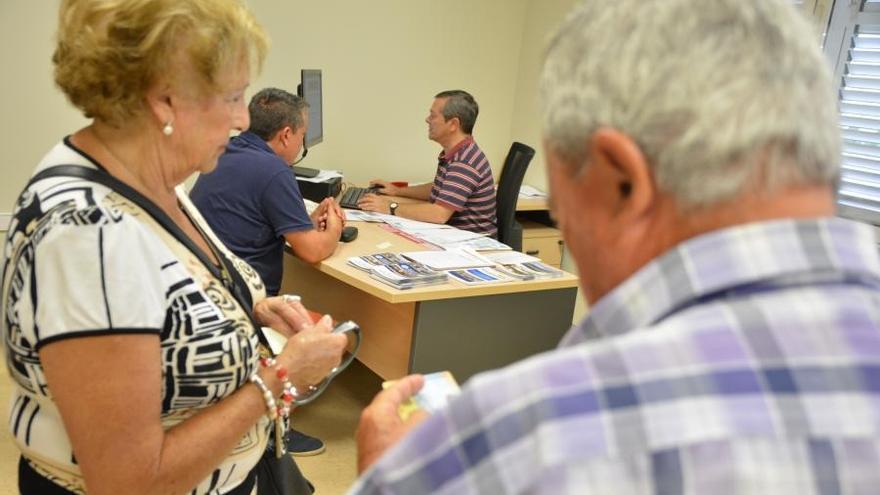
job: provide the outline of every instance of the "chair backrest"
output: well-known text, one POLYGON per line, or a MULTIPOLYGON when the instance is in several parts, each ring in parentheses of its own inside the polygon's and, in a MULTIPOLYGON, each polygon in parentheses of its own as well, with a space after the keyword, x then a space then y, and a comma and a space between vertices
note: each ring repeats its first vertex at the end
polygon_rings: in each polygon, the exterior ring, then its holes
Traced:
POLYGON ((520 232, 516 228, 515 213, 520 187, 529 164, 535 154, 535 150, 529 146, 518 142, 513 142, 503 165, 496 192, 496 211, 498 226, 498 240, 516 249, 521 249, 521 240, 518 236, 514 237, 514 232, 520 232))

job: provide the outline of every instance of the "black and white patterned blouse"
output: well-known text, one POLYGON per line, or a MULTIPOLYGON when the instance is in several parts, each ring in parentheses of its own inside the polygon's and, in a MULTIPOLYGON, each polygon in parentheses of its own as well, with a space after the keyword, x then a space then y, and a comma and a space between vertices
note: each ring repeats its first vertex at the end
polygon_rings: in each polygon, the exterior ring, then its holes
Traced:
MULTIPOLYGON (((165 430, 224 398, 246 383, 258 362, 258 340, 246 312, 210 267, 141 207, 105 186, 81 178, 49 176, 30 185, 17 203, 5 242, 2 281, 2 332, 7 367, 15 384, 8 425, 22 453, 35 471, 72 492, 84 493, 83 478, 44 375, 38 352, 43 345, 63 339, 112 334, 155 334, 160 339, 162 367, 161 421, 165 430)), ((222 494, 242 483, 265 449, 270 425, 265 417, 243 436, 239 444, 215 471, 195 488, 193 494, 222 494)), ((252 302, 265 297, 260 277, 245 263, 224 249, 181 190, 178 195, 185 210, 233 264, 248 286, 252 302)), ((37 172, 58 164, 75 164, 96 169, 93 161, 65 139, 51 150, 37 167, 37 172)))

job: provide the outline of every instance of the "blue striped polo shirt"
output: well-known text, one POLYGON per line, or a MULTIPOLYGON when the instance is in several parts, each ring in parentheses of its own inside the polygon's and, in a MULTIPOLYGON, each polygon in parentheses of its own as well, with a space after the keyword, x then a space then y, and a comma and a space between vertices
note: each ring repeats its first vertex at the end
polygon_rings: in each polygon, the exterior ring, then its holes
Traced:
POLYGON ((460 229, 487 234, 492 237, 497 237, 496 203, 494 180, 489 162, 472 137, 468 136, 447 154, 444 149, 440 154, 438 160, 438 166, 430 196, 429 201, 451 208, 454 212, 447 223, 460 229))

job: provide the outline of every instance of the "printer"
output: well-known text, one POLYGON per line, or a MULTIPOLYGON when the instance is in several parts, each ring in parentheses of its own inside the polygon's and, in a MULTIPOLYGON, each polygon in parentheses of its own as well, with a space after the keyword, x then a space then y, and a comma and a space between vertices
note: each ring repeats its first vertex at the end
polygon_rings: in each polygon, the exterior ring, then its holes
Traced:
POLYGON ((337 176, 316 182, 313 180, 308 180, 297 176, 298 185, 303 197, 316 202, 320 202, 327 197, 336 197, 340 192, 342 185, 342 178, 337 176))

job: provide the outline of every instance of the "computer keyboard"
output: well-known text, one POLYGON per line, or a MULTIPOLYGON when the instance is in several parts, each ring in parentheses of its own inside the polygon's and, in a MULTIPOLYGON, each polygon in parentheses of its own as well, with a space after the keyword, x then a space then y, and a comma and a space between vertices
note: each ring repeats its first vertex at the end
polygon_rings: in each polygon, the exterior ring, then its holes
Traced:
POLYGON ((345 189, 341 195, 339 201, 340 206, 344 208, 355 209, 361 209, 358 205, 359 200, 366 194, 371 193, 376 193, 379 188, 372 187, 368 188, 356 187, 351 186, 345 189))

